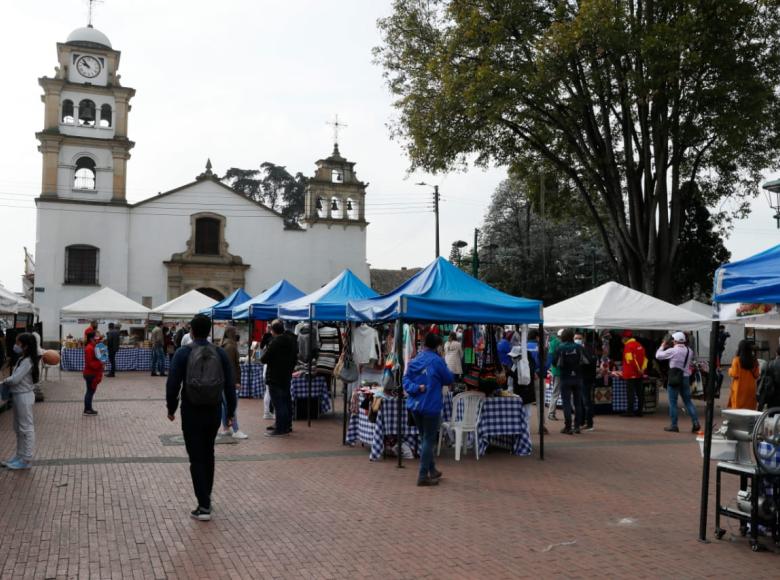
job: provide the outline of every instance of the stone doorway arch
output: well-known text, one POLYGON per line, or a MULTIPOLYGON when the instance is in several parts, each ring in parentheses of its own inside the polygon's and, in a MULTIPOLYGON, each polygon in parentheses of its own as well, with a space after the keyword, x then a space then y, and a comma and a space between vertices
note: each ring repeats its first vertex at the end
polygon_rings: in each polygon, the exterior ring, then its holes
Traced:
POLYGON ((208 287, 201 287, 196 289, 197 291, 215 300, 220 301, 224 299, 225 297, 223 293, 216 289, 208 287))

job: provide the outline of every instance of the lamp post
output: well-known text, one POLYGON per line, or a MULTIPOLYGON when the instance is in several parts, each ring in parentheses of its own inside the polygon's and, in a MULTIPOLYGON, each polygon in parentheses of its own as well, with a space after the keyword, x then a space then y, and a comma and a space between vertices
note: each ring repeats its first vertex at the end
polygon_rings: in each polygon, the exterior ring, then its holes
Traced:
POLYGON ((435 221, 435 255, 437 259, 440 255, 439 232, 439 186, 428 184, 425 182, 420 182, 415 185, 422 186, 433 187, 434 191, 433 194, 435 221))
POLYGON ((774 219, 776 220, 777 228, 780 229, 780 178, 775 180, 764 183, 762 187, 768 192, 767 195, 770 207, 775 211, 774 219))
POLYGON ((462 259, 461 250, 468 245, 465 241, 461 240, 457 240, 452 243, 453 254, 456 258, 457 262, 456 266, 459 268, 461 267, 462 259))

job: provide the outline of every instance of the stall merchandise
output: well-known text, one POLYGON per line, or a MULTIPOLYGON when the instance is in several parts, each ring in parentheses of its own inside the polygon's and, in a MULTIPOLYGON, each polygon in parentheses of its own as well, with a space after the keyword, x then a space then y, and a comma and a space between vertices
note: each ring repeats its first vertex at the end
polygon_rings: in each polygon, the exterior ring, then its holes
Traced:
POLYGON ((195 289, 190 291, 153 309, 151 313, 160 317, 159 319, 168 320, 189 320, 204 309, 212 308, 218 302, 195 289))
POLYGON ((359 443, 370 446, 369 461, 376 461, 383 457, 385 450, 385 443, 388 437, 397 438, 400 426, 402 436, 401 440, 412 449, 417 449, 418 443, 418 433, 417 428, 408 424, 407 412, 403 408, 400 422, 398 417, 399 409, 396 398, 382 398, 382 402, 377 412, 372 416, 369 408, 362 408, 369 397, 368 393, 361 392, 358 397, 359 412, 350 415, 345 444, 352 445, 359 443))
MULTIPOLYGON (((354 322, 383 322, 396 321, 397 335, 396 353, 400 362, 412 355, 406 345, 412 342, 411 338, 404 340, 401 335, 405 333, 403 323, 416 322, 443 322, 453 324, 539 324, 543 332, 541 301, 515 297, 504 293, 470 276, 440 257, 388 295, 375 298, 349 302, 347 317, 354 322)), ((544 458, 543 443, 543 408, 540 404, 540 459, 544 458)), ((396 418, 400 421, 402 400, 399 399, 396 418)), ((399 448, 399 464, 402 458, 399 448)))
POLYGON ((257 296, 235 307, 232 314, 233 320, 261 320, 266 321, 274 319, 278 316, 278 306, 283 303, 298 299, 304 296, 304 293, 286 280, 281 280, 257 296))

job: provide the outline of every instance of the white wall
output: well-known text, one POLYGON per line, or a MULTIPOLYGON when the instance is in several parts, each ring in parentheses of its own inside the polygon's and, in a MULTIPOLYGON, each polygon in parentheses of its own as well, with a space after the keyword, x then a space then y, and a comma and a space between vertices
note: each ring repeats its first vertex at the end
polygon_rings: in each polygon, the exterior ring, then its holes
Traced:
POLYGON ((36 268, 35 288, 43 288, 44 292, 36 292, 35 301, 40 309, 40 316, 44 325, 44 341, 57 340, 59 336, 59 312, 62 307, 95 292, 102 286, 107 286, 123 294, 127 293, 127 259, 129 212, 127 208, 98 204, 92 205, 38 201, 37 213, 36 268), (100 249, 98 279, 100 286, 80 286, 64 285, 65 265, 65 247, 74 244, 88 244, 100 249))

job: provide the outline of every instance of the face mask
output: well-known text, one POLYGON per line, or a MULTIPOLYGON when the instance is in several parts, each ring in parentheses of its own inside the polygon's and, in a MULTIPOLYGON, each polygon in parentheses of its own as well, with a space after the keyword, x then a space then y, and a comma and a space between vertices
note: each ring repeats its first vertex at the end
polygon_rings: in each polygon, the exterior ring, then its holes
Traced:
POLYGON ((17 344, 14 344, 13 348, 13 352, 17 354, 22 354, 23 352, 23 350, 21 346, 17 344))
POLYGON ((579 345, 581 345, 583 344, 583 340, 581 339, 575 339, 574 342, 579 345))

